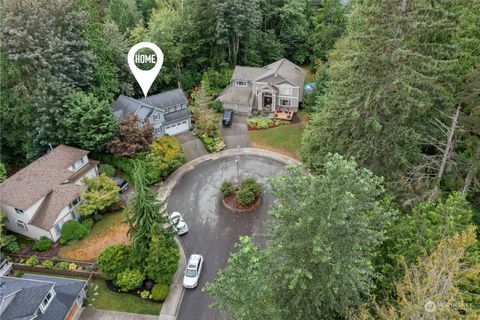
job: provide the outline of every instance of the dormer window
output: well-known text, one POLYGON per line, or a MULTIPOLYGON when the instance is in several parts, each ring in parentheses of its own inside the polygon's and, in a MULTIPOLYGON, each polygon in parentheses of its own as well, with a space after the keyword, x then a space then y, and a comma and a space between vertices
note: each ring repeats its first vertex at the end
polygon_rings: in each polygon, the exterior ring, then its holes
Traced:
POLYGON ((74 171, 76 171, 84 165, 84 163, 85 163, 83 158, 82 158, 78 160, 73 164, 72 163, 71 169, 74 171))
POLYGON ((247 87, 247 82, 242 80, 235 80, 235 86, 243 87, 247 87))
POLYGON ((74 208, 77 204, 81 202, 81 198, 79 196, 77 197, 70 203, 68 207, 69 207, 70 210, 74 208))
POLYGON ((55 294, 53 290, 54 289, 50 289, 50 290, 45 297, 42 302, 40 306, 41 309, 44 314, 46 310, 53 299, 55 295, 55 294))

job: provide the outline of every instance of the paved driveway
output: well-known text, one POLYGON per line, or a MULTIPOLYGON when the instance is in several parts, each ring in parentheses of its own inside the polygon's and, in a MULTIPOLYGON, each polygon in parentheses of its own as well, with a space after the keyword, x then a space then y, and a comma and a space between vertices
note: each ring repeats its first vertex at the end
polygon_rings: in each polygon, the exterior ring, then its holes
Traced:
POLYGON ((284 164, 264 157, 251 155, 238 155, 205 162, 198 165, 191 171, 184 175, 172 191, 168 201, 169 212, 174 210, 182 212, 190 230, 187 234, 180 238, 188 256, 193 253, 198 253, 203 255, 205 259, 204 269, 198 287, 193 290, 186 290, 179 312, 178 319, 183 320, 203 320, 224 319, 219 310, 209 308, 209 304, 213 302, 212 298, 201 290, 205 283, 215 279, 217 271, 225 265, 230 252, 240 235, 252 235, 257 242, 261 240, 261 235, 264 230, 264 223, 267 218, 267 213, 274 200, 274 195, 264 191, 262 206, 250 213, 236 214, 226 210, 221 202, 220 188, 223 181, 236 179, 236 167, 235 160, 238 159, 240 178, 255 177, 262 185, 267 186, 266 179, 282 172, 284 164))
POLYGON ((251 147, 251 143, 249 137, 246 123, 246 119, 248 116, 240 114, 235 113, 233 119, 233 124, 229 127, 225 127, 220 123, 222 135, 225 141, 225 143, 228 149, 236 148, 251 147))
POLYGON ((208 153, 203 144, 191 131, 188 131, 174 136, 179 140, 184 150, 187 162, 197 158, 208 153))

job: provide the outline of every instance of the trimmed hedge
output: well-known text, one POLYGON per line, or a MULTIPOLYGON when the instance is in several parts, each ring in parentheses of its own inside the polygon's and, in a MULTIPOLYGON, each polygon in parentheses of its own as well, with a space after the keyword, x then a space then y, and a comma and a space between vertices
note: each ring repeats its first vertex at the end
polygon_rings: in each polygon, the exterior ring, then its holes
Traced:
POLYGON ((33 246, 33 250, 38 251, 46 251, 52 247, 53 243, 53 241, 49 238, 45 236, 43 236, 38 240, 37 240, 33 246))
POLYGON ((115 285, 119 287, 121 292, 122 291, 127 292, 138 288, 142 286, 143 281, 145 280, 145 276, 140 270, 136 269, 128 269, 118 274, 116 279, 115 281, 115 285))
POLYGON ((130 247, 124 244, 115 244, 109 246, 103 250, 97 258, 97 262, 99 269, 102 273, 105 279, 109 280, 113 280, 117 278, 117 275, 127 268, 129 261, 130 247))
POLYGON ((79 240, 86 236, 87 235, 89 231, 84 225, 79 222, 75 220, 68 220, 63 224, 62 228, 62 232, 60 240, 60 244, 66 244, 72 241, 79 240))
POLYGON ((253 178, 247 178, 241 183, 236 193, 236 198, 237 202, 241 204, 246 205, 253 203, 258 195, 261 193, 261 185, 256 182, 253 178))

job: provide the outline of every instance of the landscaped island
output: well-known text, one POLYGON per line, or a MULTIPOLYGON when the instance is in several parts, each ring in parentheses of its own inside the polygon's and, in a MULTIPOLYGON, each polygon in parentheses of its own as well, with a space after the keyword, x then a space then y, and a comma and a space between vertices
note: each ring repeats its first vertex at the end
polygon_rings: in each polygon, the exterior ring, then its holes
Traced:
POLYGON ((223 204, 229 209, 238 212, 245 212, 250 211, 256 208, 260 205, 261 201, 261 194, 262 188, 260 184, 256 182, 253 178, 247 178, 238 184, 234 184, 229 181, 224 181, 222 184, 221 190, 223 198, 223 204))

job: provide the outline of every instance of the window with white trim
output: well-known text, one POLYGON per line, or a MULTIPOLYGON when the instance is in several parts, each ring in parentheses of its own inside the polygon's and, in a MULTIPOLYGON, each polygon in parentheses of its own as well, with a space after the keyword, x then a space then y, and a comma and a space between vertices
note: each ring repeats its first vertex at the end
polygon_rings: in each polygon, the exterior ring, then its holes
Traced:
POLYGON ((22 214, 25 212, 23 210, 16 208, 15 207, 15 212, 18 214, 22 214))
POLYGON ((71 166, 72 170, 76 171, 81 167, 84 165, 84 161, 83 156, 82 158, 78 160, 71 166))
POLYGON ((291 96, 292 94, 292 87, 288 86, 279 86, 279 91, 280 95, 286 95, 291 96))
POLYGON ((68 206, 70 210, 74 208, 79 202, 80 204, 81 199, 80 196, 77 196, 68 206))
POLYGON ((246 87, 247 87, 247 82, 245 81, 239 80, 235 80, 235 86, 246 87))
POLYGON ((59 223, 57 223, 56 225, 55 223, 54 229, 55 231, 57 236, 60 236, 61 234, 61 227, 59 223))
POLYGON ((25 222, 20 220, 17 220, 16 223, 18 228, 22 229, 26 231, 28 230, 27 226, 25 222))
POLYGON ((289 99, 280 99, 280 105, 283 106, 287 106, 287 107, 291 106, 291 100, 289 99))
POLYGON ((48 306, 51 302, 52 301, 54 296, 55 296, 54 292, 51 288, 50 290, 46 296, 43 300, 41 304, 41 308, 43 312, 45 312, 48 306))

